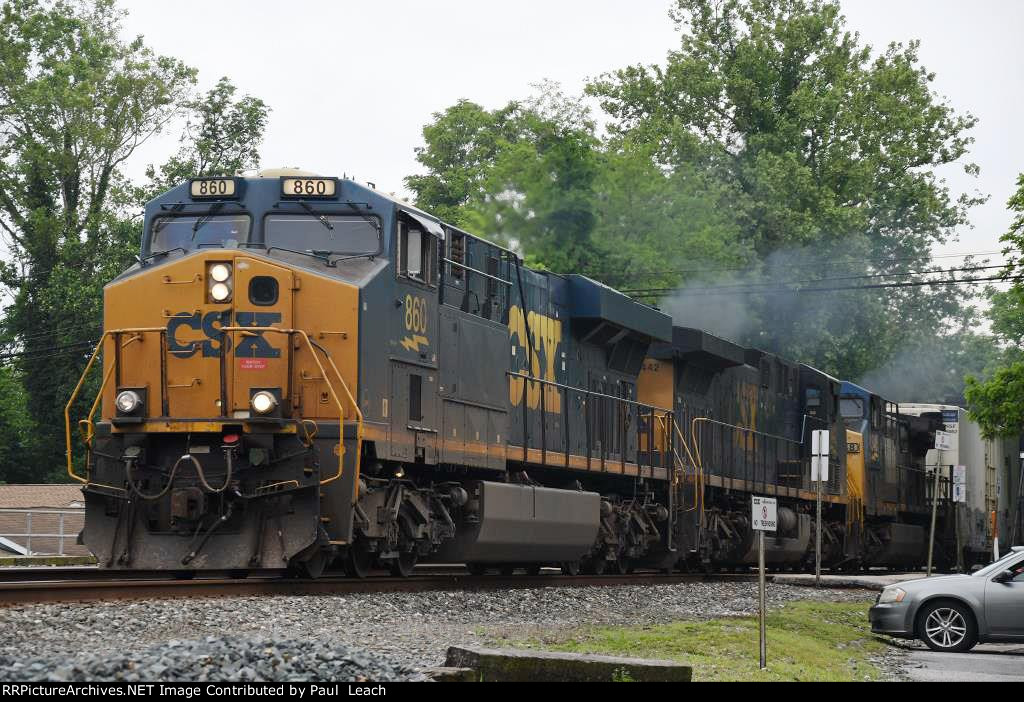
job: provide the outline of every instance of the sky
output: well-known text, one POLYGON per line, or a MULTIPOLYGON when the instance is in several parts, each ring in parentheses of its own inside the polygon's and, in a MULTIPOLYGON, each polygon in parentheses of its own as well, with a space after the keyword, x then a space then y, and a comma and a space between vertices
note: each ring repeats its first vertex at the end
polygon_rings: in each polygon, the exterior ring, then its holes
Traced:
MULTIPOLYGON (((669 0, 520 0, 514 3, 496 0, 410 0, 271 2, 263 0, 178 0, 170 6, 148 0, 121 0, 129 14, 124 23, 125 37, 141 34, 156 52, 177 57, 199 70, 201 90, 209 89, 221 76, 229 76, 242 92, 260 97, 273 108, 261 154, 265 167, 295 166, 329 175, 348 174, 388 192, 404 193, 402 178, 418 170, 414 149, 422 143, 421 130, 434 113, 465 97, 492 109, 531 94, 533 85, 545 79, 560 82, 567 93, 579 93, 588 79, 629 64, 663 62, 668 51, 679 46, 679 35, 667 14, 669 0)), ((937 248, 938 254, 996 251, 1011 219, 1005 206, 1024 164, 1024 56, 1024 2, 1007 0, 843 0, 849 28, 879 50, 892 41, 919 39, 922 64, 936 74, 934 89, 957 109, 979 117, 970 159, 981 167, 980 178, 967 177, 959 165, 940 172, 955 193, 977 191, 991 196, 987 204, 972 211, 972 227, 959 231, 959 240, 937 248)), ((130 174, 140 178, 147 163, 160 163, 175 149, 175 134, 148 141, 129 165, 130 174)))

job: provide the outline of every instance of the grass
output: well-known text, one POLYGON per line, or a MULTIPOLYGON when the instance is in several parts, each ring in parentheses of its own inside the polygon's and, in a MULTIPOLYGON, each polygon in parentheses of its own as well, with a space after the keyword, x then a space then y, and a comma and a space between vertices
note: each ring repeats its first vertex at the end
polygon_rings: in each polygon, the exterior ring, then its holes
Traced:
POLYGON ((795 602, 769 613, 767 620, 767 670, 759 670, 758 618, 733 618, 704 621, 686 621, 642 628, 603 628, 574 633, 571 639, 558 642, 531 642, 532 646, 554 650, 676 660, 693 665, 693 681, 867 681, 884 679, 883 670, 872 661, 887 651, 888 645, 871 634, 867 617, 868 603, 795 602))

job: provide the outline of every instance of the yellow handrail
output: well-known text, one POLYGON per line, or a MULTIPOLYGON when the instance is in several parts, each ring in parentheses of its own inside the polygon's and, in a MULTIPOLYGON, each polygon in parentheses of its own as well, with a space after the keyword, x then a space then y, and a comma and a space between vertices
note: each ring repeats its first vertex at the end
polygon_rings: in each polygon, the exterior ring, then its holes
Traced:
MULTIPOLYGON (((129 329, 116 329, 104 331, 98 342, 64 410, 66 447, 67 474, 73 479, 81 483, 90 484, 89 478, 80 476, 74 471, 70 412, 101 349, 108 336, 124 333, 134 333, 163 332, 166 328, 133 328, 129 329)), ((113 365, 110 370, 106 373, 99 392, 91 408, 88 418, 88 433, 85 438, 88 445, 93 436, 92 419, 112 371, 113 365)), ((101 487, 124 492, 124 488, 96 483, 101 487)))
MULTIPOLYGON (((347 400, 351 403, 357 418, 357 451, 355 459, 355 476, 352 500, 358 499, 358 483, 361 472, 361 457, 364 432, 364 417, 343 376, 327 350, 312 341, 304 330, 273 327, 223 327, 219 330, 224 333, 233 332, 256 333, 272 332, 288 335, 298 334, 304 340, 339 410, 339 437, 338 468, 335 474, 320 481, 320 485, 326 485, 339 479, 343 473, 345 449, 344 434, 345 409, 341 397, 327 376, 326 370, 317 353, 318 349, 324 354, 342 387, 347 400)), ((166 332, 166 327, 107 329, 100 338, 64 410, 67 471, 71 478, 83 484, 94 484, 106 488, 123 491, 120 487, 91 483, 88 476, 82 477, 75 472, 73 464, 73 447, 71 433, 71 410, 108 336, 128 333, 133 334, 158 333, 166 332)), ((113 363, 105 374, 98 393, 84 422, 87 426, 85 440, 88 446, 93 438, 93 420, 114 368, 113 363)), ((121 346, 125 346, 142 337, 133 337, 121 346)))
POLYGON ((361 453, 363 430, 363 415, 337 366, 328 352, 318 345, 313 343, 305 331, 296 329, 283 329, 275 327, 221 327, 220 331, 225 333, 232 332, 257 333, 272 332, 289 335, 297 334, 304 340, 321 373, 321 377, 326 384, 339 410, 339 453, 338 470, 336 474, 319 482, 321 486, 335 481, 342 476, 345 450, 344 443, 344 428, 345 410, 340 396, 329 379, 325 368, 317 354, 317 348, 321 351, 330 364, 355 411, 357 419, 357 453, 355 459, 354 499, 358 498, 358 482, 361 466, 361 453))

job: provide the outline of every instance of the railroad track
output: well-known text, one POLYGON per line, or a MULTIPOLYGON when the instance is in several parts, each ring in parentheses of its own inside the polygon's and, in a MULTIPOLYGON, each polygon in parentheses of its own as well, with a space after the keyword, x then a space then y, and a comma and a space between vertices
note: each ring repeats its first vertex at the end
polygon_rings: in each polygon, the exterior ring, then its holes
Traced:
POLYGON ((28 573, 0 573, 0 606, 52 602, 76 602, 205 597, 284 595, 329 595, 374 592, 410 592, 453 589, 504 589, 546 587, 678 584, 682 583, 754 581, 757 576, 744 574, 720 575, 643 573, 628 575, 572 576, 553 574, 506 576, 490 575, 474 576, 464 572, 417 574, 407 578, 384 577, 350 578, 330 574, 315 580, 274 577, 172 579, 164 573, 155 578, 148 572, 121 572, 92 570, 93 579, 89 579, 81 572, 89 569, 66 569, 65 578, 59 573, 39 573, 33 581, 28 573))

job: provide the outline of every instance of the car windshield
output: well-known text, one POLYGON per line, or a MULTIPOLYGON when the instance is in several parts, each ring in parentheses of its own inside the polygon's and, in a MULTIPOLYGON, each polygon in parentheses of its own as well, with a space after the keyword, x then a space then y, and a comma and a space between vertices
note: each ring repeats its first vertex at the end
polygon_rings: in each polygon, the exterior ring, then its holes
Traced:
POLYGON ((1016 551, 1014 551, 1007 554, 1000 559, 972 574, 975 577, 985 577, 1002 571, 1007 569, 1018 560, 1024 558, 1024 553, 1016 551))
POLYGON ((236 245, 248 241, 251 220, 248 215, 211 215, 194 215, 157 218, 153 221, 150 240, 150 253, 154 254, 179 248, 188 250, 213 246, 220 247, 236 245))
POLYGON ((380 235, 374 219, 354 216, 325 215, 321 216, 303 215, 276 215, 265 218, 265 245, 269 249, 274 247, 312 253, 354 255, 374 255, 380 252, 380 235))

